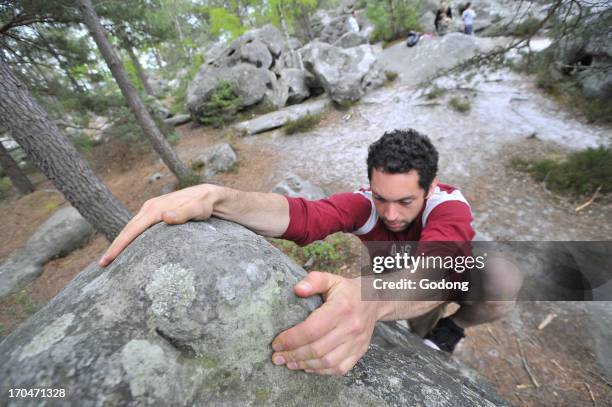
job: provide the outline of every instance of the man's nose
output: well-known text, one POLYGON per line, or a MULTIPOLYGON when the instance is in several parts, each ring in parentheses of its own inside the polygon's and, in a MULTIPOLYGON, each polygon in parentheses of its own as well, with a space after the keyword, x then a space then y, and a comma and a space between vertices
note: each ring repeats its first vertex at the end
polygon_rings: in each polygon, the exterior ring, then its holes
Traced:
POLYGON ((393 222, 398 219, 397 218, 398 214, 394 207, 394 205, 390 204, 389 204, 386 209, 385 212, 385 217, 388 221, 393 222))

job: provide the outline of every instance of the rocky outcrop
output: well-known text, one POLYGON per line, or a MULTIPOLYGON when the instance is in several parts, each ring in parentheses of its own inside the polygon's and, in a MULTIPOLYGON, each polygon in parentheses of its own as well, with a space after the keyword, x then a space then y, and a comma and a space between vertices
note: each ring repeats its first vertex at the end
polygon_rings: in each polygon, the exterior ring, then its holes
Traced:
POLYGON ((272 191, 290 197, 299 197, 311 200, 318 200, 326 197, 327 195, 324 190, 308 181, 301 178, 295 174, 290 174, 275 186, 272 191))
POLYGON ((218 173, 231 171, 236 165, 238 161, 238 157, 232 147, 227 142, 213 146, 194 160, 194 165, 198 166, 203 166, 205 171, 205 176, 208 178, 212 177, 218 173))
POLYGON ((220 82, 229 82, 239 97, 237 107, 238 111, 258 104, 274 109, 284 106, 289 95, 287 84, 274 71, 282 61, 281 56, 284 51, 284 41, 281 32, 270 24, 259 29, 250 31, 236 40, 231 44, 219 51, 219 46, 210 52, 215 54, 210 56, 207 63, 202 66, 187 90, 187 108, 194 119, 207 114, 203 106, 210 98, 214 90, 220 82))
POLYGON ((573 29, 563 37, 559 38, 551 45, 549 50, 557 64, 551 64, 551 71, 556 71, 566 75, 573 75, 583 92, 584 96, 590 99, 599 99, 605 102, 612 99, 612 38, 610 32, 610 24, 612 24, 612 8, 583 17, 573 29))
POLYGON ((385 78, 382 67, 372 46, 365 45, 349 48, 340 48, 321 42, 312 42, 300 49, 300 51, 305 67, 317 80, 331 99, 339 103, 353 102, 360 99, 367 91, 384 85, 385 78))
POLYGON ((42 273, 44 264, 52 259, 69 253, 87 242, 94 233, 92 226, 72 206, 58 210, 41 225, 23 247, 14 252, 0 268, 0 297, 16 292, 29 282, 33 280, 42 273))
POLYGON ((81 407, 111 405, 133 406, 154 405, 355 405, 417 405, 486 406, 506 404, 473 372, 443 355, 426 348, 408 332, 396 326, 380 325, 367 354, 346 377, 315 376, 274 366, 270 361, 271 351, 270 343, 276 334, 301 321, 321 303, 320 298, 299 299, 290 288, 306 273, 262 238, 236 224, 214 219, 206 222, 193 222, 179 226, 155 225, 135 240, 125 252, 105 270, 93 264, 83 271, 45 307, 0 343, 0 405, 36 405, 40 399, 19 400, 9 399, 8 388, 46 388, 67 389, 61 404, 81 407))

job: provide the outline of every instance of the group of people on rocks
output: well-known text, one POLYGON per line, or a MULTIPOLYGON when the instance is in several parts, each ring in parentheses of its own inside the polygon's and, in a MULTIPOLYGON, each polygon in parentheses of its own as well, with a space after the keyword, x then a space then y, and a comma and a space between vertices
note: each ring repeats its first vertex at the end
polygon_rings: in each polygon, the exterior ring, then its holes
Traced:
MULTIPOLYGON (((451 25, 453 17, 451 7, 443 1, 436 12, 434 23, 437 34, 441 36, 447 33, 451 25)), ((473 35, 474 29, 474 21, 476 14, 472 8, 472 4, 468 2, 464 6, 459 9, 464 23, 464 33, 468 35, 473 35)))

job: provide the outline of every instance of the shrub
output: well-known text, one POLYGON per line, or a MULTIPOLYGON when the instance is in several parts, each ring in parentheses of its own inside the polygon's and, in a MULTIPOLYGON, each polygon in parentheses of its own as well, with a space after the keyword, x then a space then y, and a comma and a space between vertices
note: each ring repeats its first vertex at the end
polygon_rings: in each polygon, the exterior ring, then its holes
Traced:
POLYGON ((532 36, 537 32, 540 27, 541 20, 533 16, 529 16, 516 26, 513 32, 515 36, 524 38, 532 36))
POLYGON ((298 119, 288 122, 284 127, 284 131, 286 135, 289 135, 297 133, 304 132, 311 129, 320 122, 321 118, 320 113, 315 115, 307 115, 298 119))
POLYGON ((601 193, 607 193, 612 192, 612 147, 597 147, 571 153, 563 160, 546 158, 532 161, 516 158, 511 161, 512 166, 518 170, 530 173, 536 181, 543 182, 551 190, 562 193, 577 195, 594 193, 597 188, 601 186, 601 193))
POLYGON ((465 113, 471 110, 471 104, 469 100, 462 98, 456 97, 452 97, 449 101, 448 103, 450 107, 459 112, 464 113, 465 113))
POLYGON ((314 242, 304 247, 300 247, 296 244, 289 241, 278 239, 271 239, 271 241, 277 248, 290 257, 298 264, 302 266, 309 262, 309 269, 337 273, 342 266, 352 263, 356 258, 357 255, 352 251, 350 240, 342 233, 336 233, 321 241, 314 242))
POLYGON ((387 80, 387 81, 392 82, 396 80, 398 76, 398 73, 394 71, 384 71, 385 76, 387 80))
POLYGON ((429 91, 429 92, 425 94, 425 98, 428 100, 432 100, 437 98, 441 96, 445 93, 444 89, 434 85, 429 91))
POLYGON ((216 128, 222 127, 234 121, 240 106, 241 101, 231 82, 220 81, 214 89, 208 101, 203 103, 199 109, 201 113, 199 120, 202 124, 216 128))
POLYGON ((418 16, 420 8, 420 2, 416 0, 402 0, 390 2, 383 0, 367 1, 366 15, 373 24, 375 28, 372 37, 373 41, 389 41, 406 35, 408 31, 413 30, 419 31, 420 27, 418 20, 418 16))

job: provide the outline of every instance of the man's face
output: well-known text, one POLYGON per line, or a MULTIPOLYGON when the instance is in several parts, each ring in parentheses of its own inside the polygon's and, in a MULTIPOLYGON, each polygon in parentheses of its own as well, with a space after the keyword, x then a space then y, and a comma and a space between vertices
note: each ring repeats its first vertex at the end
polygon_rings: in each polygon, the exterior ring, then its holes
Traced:
POLYGON ((378 215, 388 229, 394 232, 398 232, 407 228, 423 208, 425 199, 430 196, 437 185, 437 179, 434 180, 428 191, 423 190, 418 183, 419 176, 416 170, 412 170, 406 173, 390 174, 373 168, 371 180, 371 188, 375 206, 378 215))

